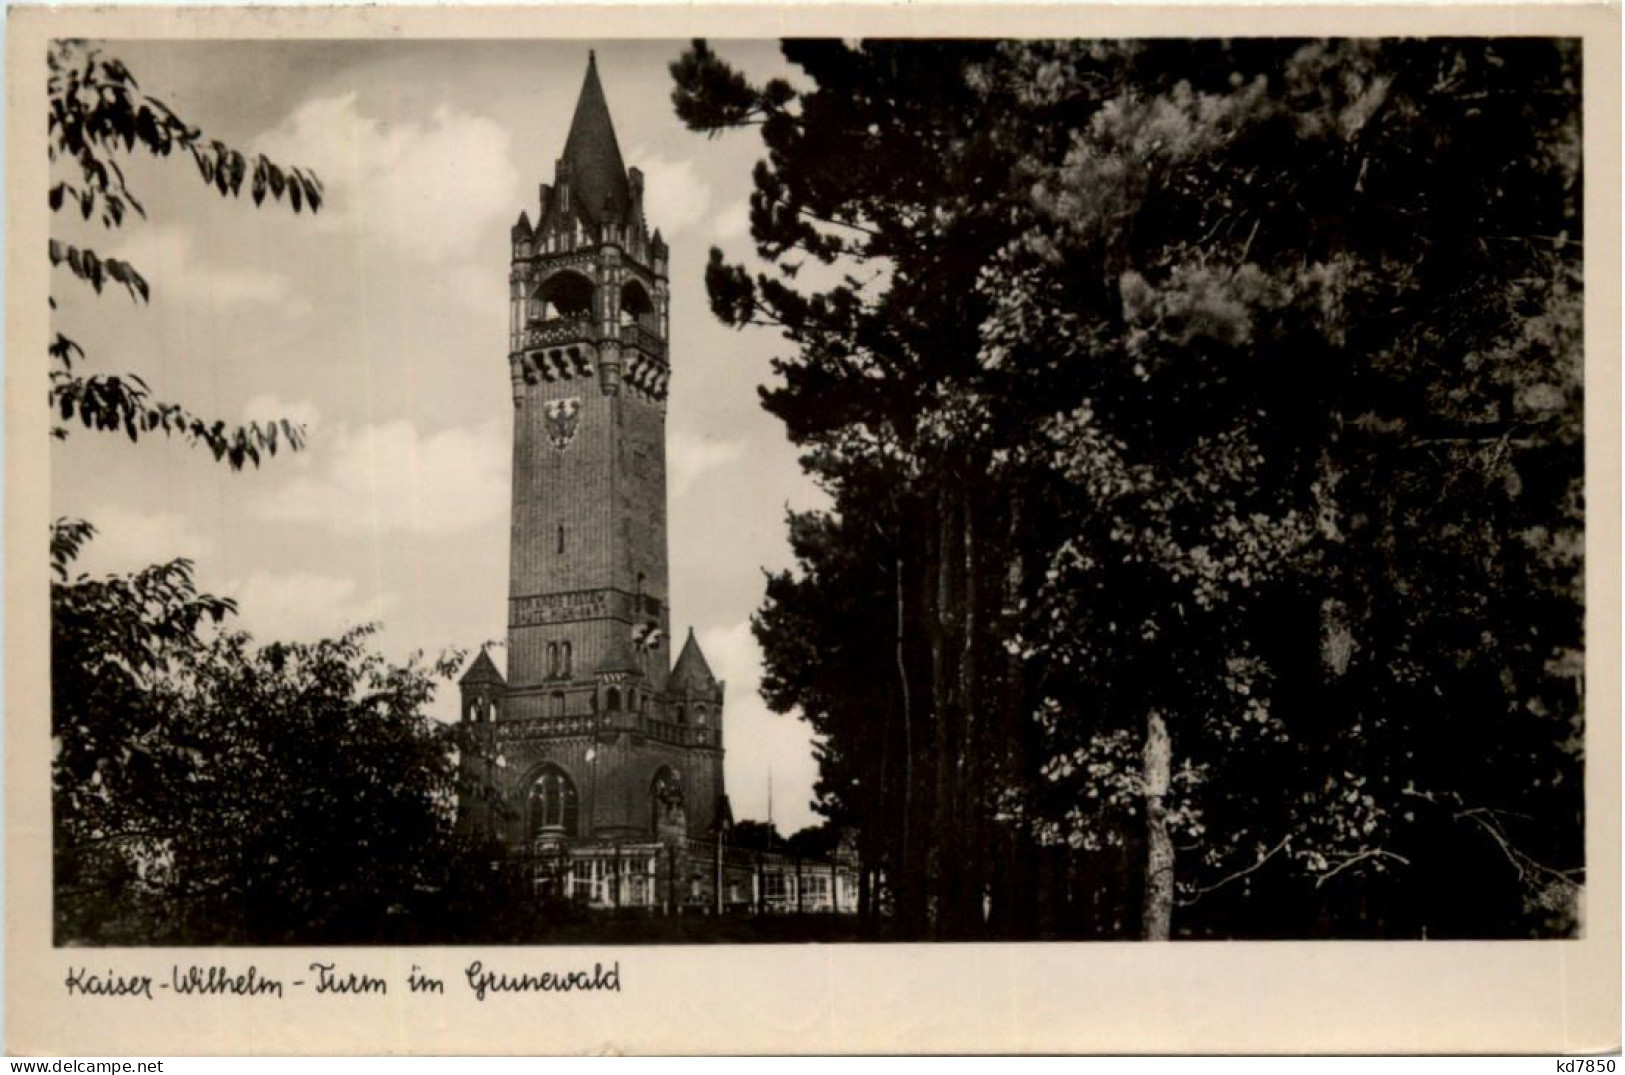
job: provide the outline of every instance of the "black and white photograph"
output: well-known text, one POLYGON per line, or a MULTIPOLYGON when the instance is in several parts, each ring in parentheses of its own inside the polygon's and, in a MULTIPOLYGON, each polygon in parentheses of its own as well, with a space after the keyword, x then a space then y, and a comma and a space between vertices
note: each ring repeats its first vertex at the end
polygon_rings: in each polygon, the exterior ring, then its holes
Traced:
POLYGON ((1016 41, 200 44, 60 40, 51 51, 54 930, 59 944, 1066 939, 1567 937, 1583 925, 1582 57, 1573 40, 1448 40, 1016 41))
POLYGON ((1571 942, 1617 927, 1617 907, 1598 906, 1586 796, 1597 758, 1588 677, 1588 509, 1618 490, 1588 466, 1586 65, 1581 36, 1533 34, 1110 36, 1077 19, 1077 35, 756 36, 55 36, 10 78, 43 83, 49 249, 45 379, 49 420, 28 453, 48 484, 49 543, 11 536, 48 582, 49 810, 50 948, 98 961, 148 950, 368 950, 591 951, 587 964, 724 944, 768 962, 795 946, 936 948, 986 941, 1077 956, 1133 942, 1571 942))

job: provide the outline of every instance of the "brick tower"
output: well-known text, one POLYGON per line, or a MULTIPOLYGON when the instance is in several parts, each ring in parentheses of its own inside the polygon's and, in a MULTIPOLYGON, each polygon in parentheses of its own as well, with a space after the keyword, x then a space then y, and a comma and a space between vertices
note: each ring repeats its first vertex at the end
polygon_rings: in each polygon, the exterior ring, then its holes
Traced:
POLYGON ((463 716, 489 748, 464 766, 479 766, 500 810, 464 803, 465 820, 483 818, 506 842, 521 847, 704 837, 727 815, 722 766, 722 685, 712 675, 691 632, 675 670, 672 666, 667 552, 665 418, 670 364, 666 244, 643 220, 643 175, 623 163, 595 62, 592 56, 552 185, 542 184, 536 224, 523 212, 512 230, 509 368, 515 408, 506 679, 483 652, 463 675, 463 716))

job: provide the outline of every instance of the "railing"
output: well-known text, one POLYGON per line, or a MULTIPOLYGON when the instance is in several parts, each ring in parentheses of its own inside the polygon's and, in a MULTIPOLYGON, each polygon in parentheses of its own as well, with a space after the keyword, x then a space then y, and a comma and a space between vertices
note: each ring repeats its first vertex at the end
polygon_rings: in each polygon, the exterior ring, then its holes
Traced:
POLYGON ((592 318, 576 317, 529 323, 522 336, 522 346, 528 348, 580 340, 591 340, 594 335, 592 318))
POLYGON ((589 714, 579 714, 500 721, 493 725, 499 738, 506 740, 524 740, 566 735, 584 735, 593 732, 595 718, 589 714))
POLYGON ((637 723, 637 731, 648 738, 676 745, 708 745, 712 743, 712 729, 708 728, 657 720, 640 716, 637 723))
POLYGON ((640 324, 633 322, 621 326, 621 338, 623 345, 636 347, 656 358, 665 358, 665 344, 656 333, 640 324))

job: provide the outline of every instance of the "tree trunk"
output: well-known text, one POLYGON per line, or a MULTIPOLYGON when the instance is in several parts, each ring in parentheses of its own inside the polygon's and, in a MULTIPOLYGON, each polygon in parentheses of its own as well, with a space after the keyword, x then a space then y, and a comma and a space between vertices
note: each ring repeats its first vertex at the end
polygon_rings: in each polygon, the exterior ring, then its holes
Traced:
POLYGON ((1171 770, 1171 745, 1166 725, 1161 715, 1153 710, 1149 713, 1143 759, 1143 777, 1145 792, 1147 827, 1147 859, 1145 892, 1142 916, 1142 938, 1146 940, 1169 940, 1174 889, 1174 850, 1167 824, 1165 798, 1169 789, 1171 770))
POLYGON ((906 660, 904 560, 900 554, 896 559, 895 659, 902 716, 903 746, 903 804, 901 820, 901 839, 897 858, 898 874, 896 881, 897 913, 907 936, 919 926, 920 888, 918 881, 918 858, 915 853, 916 827, 914 823, 915 777, 914 769, 915 743, 911 688, 906 660))
MULTIPOLYGON (((1037 879, 1031 868, 1034 851, 1022 822, 999 824, 996 830, 998 868, 991 874, 993 931, 1008 938, 1031 932, 1036 922, 1035 884, 1037 879)), ((999 764, 996 776, 1002 789, 1026 797, 1027 721, 1026 663, 1020 653, 1006 651, 1003 663, 997 741, 993 746, 999 764)), ((1022 502, 1018 495, 1011 500, 1006 528, 1005 569, 1002 583, 1000 643, 1014 636, 1019 626, 1020 604, 1025 583, 1025 566, 1021 553, 1022 502)))
POLYGON ((958 533, 948 489, 942 487, 936 497, 936 544, 934 560, 934 603, 931 616, 932 698, 935 756, 934 821, 930 844, 930 897, 933 931, 939 935, 953 935, 957 930, 959 835, 956 830, 957 797, 961 790, 956 786, 958 721, 954 699, 956 678, 950 665, 957 592, 955 577, 960 562, 955 550, 958 533))
POLYGON ((980 712, 981 695, 977 657, 981 624, 977 563, 978 543, 975 511, 969 496, 961 492, 956 496, 961 525, 962 567, 962 605, 960 621, 960 662, 957 693, 962 721, 958 762, 957 829, 960 836, 960 874, 957 895, 961 928, 978 935, 985 930, 984 881, 987 872, 986 823, 986 804, 980 712))

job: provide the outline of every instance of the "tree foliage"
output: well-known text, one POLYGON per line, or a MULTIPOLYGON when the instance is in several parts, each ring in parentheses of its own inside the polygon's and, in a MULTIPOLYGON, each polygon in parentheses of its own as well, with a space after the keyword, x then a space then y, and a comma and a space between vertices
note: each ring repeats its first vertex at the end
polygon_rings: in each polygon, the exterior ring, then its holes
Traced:
POLYGON ((1580 696, 1583 520, 1578 49, 1568 41, 785 43, 812 89, 756 88, 698 45, 674 69, 678 113, 700 130, 759 123, 767 157, 756 169, 751 234, 777 272, 752 274, 713 251, 707 277, 713 308, 728 324, 777 324, 795 347, 764 396, 834 500, 833 512, 790 520, 797 570, 772 578, 758 626, 773 707, 803 713, 825 737, 820 791, 829 816, 852 819, 882 799, 901 807, 856 821, 880 846, 902 917, 954 936, 990 930, 1223 934, 1512 935, 1569 930, 1582 869, 1580 696), (797 286, 809 260, 846 271, 834 287, 797 286))
MULTIPOLYGON (((127 184, 121 159, 139 151, 162 157, 183 153, 191 158, 203 182, 225 197, 238 197, 246 182, 255 205, 285 199, 294 212, 319 210, 323 195, 319 179, 306 169, 281 166, 262 155, 248 157, 182 119, 165 102, 143 91, 123 62, 82 41, 56 41, 48 53, 48 153, 54 172, 48 196, 50 211, 115 229, 123 226, 132 214, 145 219, 146 208, 127 184)), ((125 433, 133 442, 146 433, 160 432, 203 447, 235 470, 275 453, 281 445, 296 450, 303 445, 304 430, 285 421, 233 424, 199 417, 178 404, 154 401, 147 385, 135 375, 86 375, 74 365, 87 357, 81 346, 58 330, 49 346, 50 372, 49 403, 57 420, 52 435, 66 439, 76 415, 84 429, 125 433)), ((49 261, 100 293, 110 283, 122 287, 133 301, 148 302, 151 285, 133 264, 54 237, 49 243, 49 261)))
MULTIPOLYGON (((769 658, 761 693, 775 712, 800 715, 814 733, 820 773, 813 792, 830 828, 851 827, 858 832, 865 875, 894 874, 903 867, 899 851, 912 810, 908 802, 913 732, 904 726, 895 642, 896 624, 897 562, 873 555, 874 539, 881 536, 871 521, 859 522, 820 512, 790 514, 789 537, 797 568, 768 576, 765 600, 752 625, 769 658)), ((929 684, 915 684, 924 693, 929 684)))
MULTIPOLYGON (((699 128, 759 122, 768 157, 756 168, 751 203, 752 237, 777 272, 752 275, 713 251, 706 275, 713 310, 730 325, 776 325, 799 350, 773 363, 782 383, 764 392, 764 406, 781 419, 860 547, 888 573, 869 580, 873 608, 885 608, 883 643, 870 651, 888 674, 856 691, 835 682, 815 706, 854 735, 830 735, 831 750, 856 757, 860 720, 877 721, 875 741, 892 744, 869 786, 895 789, 899 831, 884 856, 898 890, 898 912, 911 931, 922 926, 932 885, 946 930, 966 929, 980 915, 993 834, 986 825, 994 783, 982 769, 1009 765, 981 718, 1003 687, 981 619, 996 602, 998 590, 976 592, 993 550, 976 543, 1005 525, 1006 511, 988 511, 972 478, 985 469, 985 452, 953 418, 960 388, 978 380, 976 329, 985 307, 974 288, 980 264, 996 252, 1009 227, 997 202, 965 194, 998 186, 1002 167, 967 71, 994 54, 991 42, 791 42, 783 47, 815 87, 797 94, 781 82, 750 89, 717 55, 698 45, 673 67, 678 112, 699 128), (810 266, 832 286, 799 285, 798 277, 810 266)), ((772 669, 780 666, 776 646, 801 647, 773 621, 809 620, 790 607, 794 580, 779 580, 759 630, 772 669)), ((828 795, 847 782, 832 754, 825 772, 828 795)), ((800 702, 781 693, 780 707, 800 702)))
POLYGON ((62 943, 311 943, 374 937, 384 916, 405 911, 421 891, 445 885, 455 799, 454 770, 447 730, 424 715, 438 679, 455 670, 456 658, 394 666, 368 649, 370 627, 320 642, 254 645, 246 634, 219 628, 234 604, 196 590, 191 563, 181 559, 123 576, 70 575, 72 558, 89 535, 81 523, 57 529, 52 643, 57 942, 62 943))
MULTIPOLYGON (((198 590, 192 562, 178 559, 126 575, 96 577, 74 572, 74 562, 96 531, 87 522, 64 519, 52 526, 51 646, 55 927, 57 943, 145 944, 270 943, 376 940, 430 893, 451 909, 476 899, 488 876, 481 848, 453 838, 455 742, 426 713, 437 679, 453 671, 457 658, 394 665, 368 649, 371 627, 316 643, 260 645, 223 625, 236 604, 198 590)), ((80 42, 62 42, 48 54, 51 161, 70 175, 50 188, 50 209, 115 229, 146 210, 126 184, 120 159, 134 152, 190 155, 204 182, 222 195, 286 201, 295 212, 321 207, 321 186, 312 174, 245 155, 203 134, 141 88, 123 64, 80 42)), ((50 401, 61 438, 75 417, 84 428, 139 437, 158 431, 204 447, 235 470, 303 441, 303 430, 285 421, 231 426, 157 399, 140 376, 85 373, 85 351, 59 331, 50 343, 50 401)), ((98 292, 117 287, 139 304, 150 299, 150 283, 133 265, 60 238, 50 239, 49 260, 98 292)))
POLYGON ((1012 84, 1088 114, 1061 158, 1033 168, 1035 221, 982 283, 1004 306, 983 328, 988 356, 1072 368, 1082 397, 1017 454, 1060 480, 1066 539, 1050 558, 1031 634, 1016 641, 1046 668, 1046 778, 1068 790, 1053 833, 1092 844, 1144 810, 1161 809, 1174 840, 1196 849, 1176 875, 1187 905, 1266 864, 1312 889, 1292 895, 1315 929, 1517 933, 1564 923, 1580 878, 1581 317, 1577 64, 1571 49, 1548 42, 1317 42, 1244 49, 1155 45, 1106 56, 1075 45, 1016 56, 1012 84), (1151 713, 1167 719, 1176 759, 1166 795, 1151 794, 1139 754, 1151 713))

